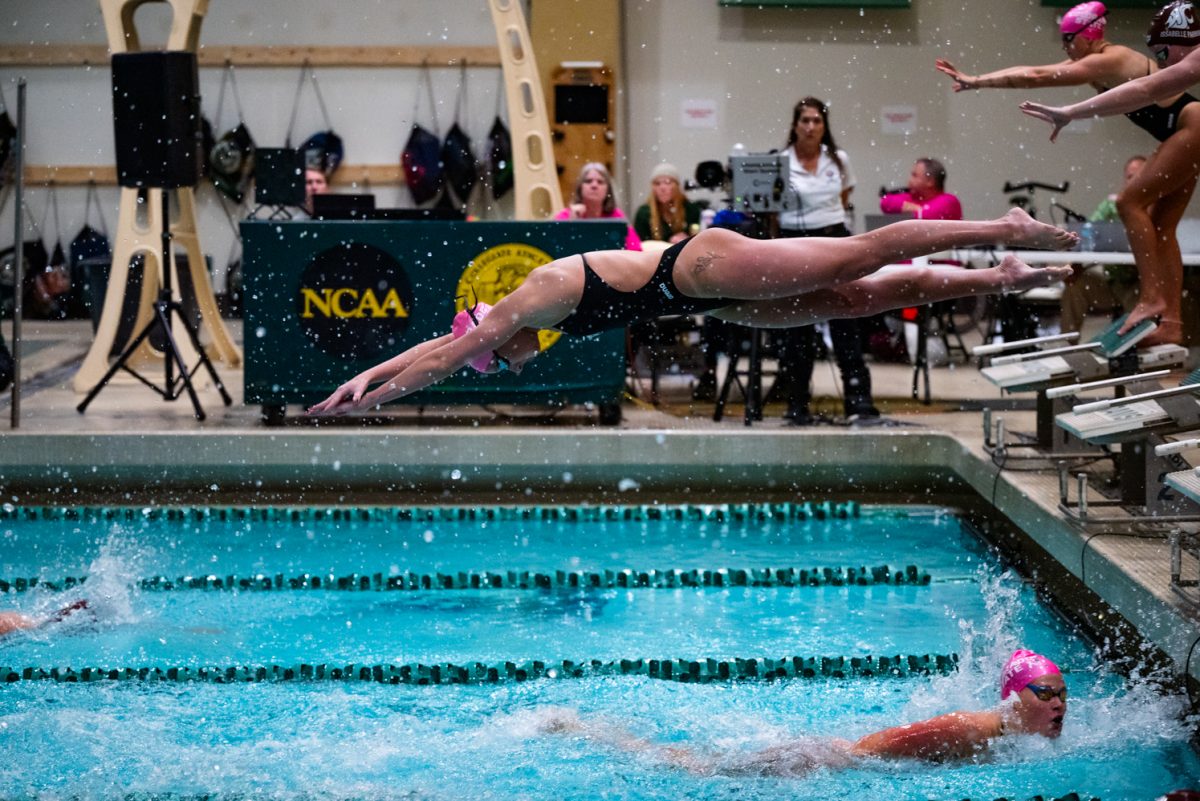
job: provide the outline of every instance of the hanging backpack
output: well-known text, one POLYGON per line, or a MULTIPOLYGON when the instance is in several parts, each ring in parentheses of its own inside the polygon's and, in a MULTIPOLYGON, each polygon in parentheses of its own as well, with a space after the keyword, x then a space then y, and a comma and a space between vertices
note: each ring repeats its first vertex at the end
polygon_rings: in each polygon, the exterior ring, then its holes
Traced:
POLYGON ((480 164, 473 151, 471 139, 459 125, 459 119, 467 94, 467 77, 465 61, 461 67, 459 91, 455 111, 455 119, 442 145, 441 155, 446 177, 446 181, 462 207, 466 206, 473 188, 479 178, 480 164))
POLYGON ((509 130, 501 118, 501 99, 504 94, 503 71, 500 75, 500 84, 497 91, 496 113, 494 122, 488 136, 488 164, 493 198, 498 200, 514 188, 512 141, 509 130))
POLYGON ((240 204, 244 198, 253 174, 255 142, 245 123, 234 71, 231 63, 222 74, 215 120, 219 126, 222 114, 226 84, 230 85, 238 116, 238 124, 219 138, 208 153, 208 164, 211 178, 218 191, 235 202, 240 204))
MULTIPOLYGON (((414 122, 410 136, 401 154, 401 163, 405 181, 415 202, 419 205, 436 197, 441 190, 443 182, 443 165, 441 159, 441 143, 439 138, 416 122, 419 110, 420 92, 418 88, 413 115, 414 122)), ((427 64, 423 69, 422 76, 427 86, 435 130, 438 126, 431 78, 427 64)))
POLYGON ((318 84, 315 73, 307 60, 302 64, 300 78, 285 139, 285 148, 292 148, 292 136, 303 89, 305 78, 309 78, 325 123, 326 130, 315 133, 306 139, 297 149, 303 156, 306 169, 318 170, 328 177, 337 169, 344 157, 344 146, 341 137, 333 131, 329 114, 318 84))
POLYGON ((92 318, 94 327, 98 325, 112 259, 112 252, 102 211, 94 182, 89 182, 85 203, 85 217, 83 226, 69 244, 69 251, 72 287, 67 304, 68 316, 74 318, 92 318), (94 203, 100 227, 96 228, 89 223, 91 209, 94 203))
POLYGON ((11 384, 15 375, 15 363, 4 338, 2 332, 0 332, 0 392, 6 390, 11 384))

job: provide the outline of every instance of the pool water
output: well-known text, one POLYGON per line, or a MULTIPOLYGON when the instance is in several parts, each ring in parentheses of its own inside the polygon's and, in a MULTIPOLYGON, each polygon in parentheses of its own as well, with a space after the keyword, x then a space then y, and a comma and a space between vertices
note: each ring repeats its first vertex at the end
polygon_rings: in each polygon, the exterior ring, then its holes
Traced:
POLYGON ((1 607, 38 616, 85 596, 96 612, 0 640, 0 667, 137 668, 526 662, 530 660, 714 659, 958 654, 960 669, 946 674, 686 683, 633 674, 418 686, 325 680, 247 683, 14 681, 0 689, 0 798, 252 795, 273 798, 739 798, 768 794, 785 798, 1017 798, 1073 792, 1109 799, 1143 799, 1200 782, 1200 762, 1189 747, 1183 699, 1162 695, 1150 681, 1112 676, 1095 663, 1091 646, 1071 632, 1020 580, 1003 572, 981 541, 954 515, 937 508, 707 509, 547 515, 374 512, 359 514, 162 514, 152 511, 23 514, 11 509, 0 520, 0 580, 87 578, 80 587, 7 592, 1 607), (1017 645, 1048 653, 1066 670, 1071 705, 1062 738, 1006 737, 982 760, 944 765, 911 762, 869 763, 792 778, 691 775, 656 760, 580 738, 545 733, 547 721, 565 715, 725 759, 800 738, 854 737, 898 723, 996 703, 998 668, 1017 645), (390 590, 287 589, 288 577, 522 572, 876 567, 928 572, 929 583, 807 586, 587 587, 390 590), (142 578, 285 576, 281 588, 253 591, 140 588, 142 578))

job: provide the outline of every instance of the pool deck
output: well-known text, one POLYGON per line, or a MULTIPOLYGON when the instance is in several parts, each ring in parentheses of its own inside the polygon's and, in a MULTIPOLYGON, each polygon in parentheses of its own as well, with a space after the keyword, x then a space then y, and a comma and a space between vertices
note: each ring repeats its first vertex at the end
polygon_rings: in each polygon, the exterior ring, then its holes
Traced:
MULTIPOLYGON (((1034 566, 1044 550, 1063 567, 1055 581, 1077 585, 1093 603, 1075 613, 1102 628, 1106 602, 1182 668, 1200 634, 1200 593, 1187 600, 1171 588, 1166 536, 1128 537, 1140 529, 1133 519, 1100 529, 1081 530, 1060 510, 1056 470, 998 469, 984 448, 980 407, 990 404, 1011 432, 1033 429, 1033 411, 1013 409, 1014 396, 1002 396, 971 366, 933 369, 934 407, 919 407, 907 398, 913 374, 908 366, 871 364, 876 397, 890 424, 865 428, 826 425, 804 428, 789 426, 770 408, 767 419, 747 428, 737 404, 720 423, 711 420, 712 404, 689 404, 686 385, 666 385, 667 410, 627 401, 621 425, 603 428, 586 410, 566 410, 554 416, 532 409, 393 409, 364 420, 315 422, 298 417, 271 429, 260 423, 258 407, 241 406, 241 371, 216 365, 235 400, 227 409, 212 388, 200 393, 208 420, 196 421, 186 398, 168 404, 137 383, 111 385, 82 416, 69 383, 89 341, 87 324, 72 322, 27 324, 21 426, 10 430, 8 392, 0 402, 0 496, 5 504, 28 505, 256 504, 322 506, 414 503, 425 505, 691 502, 846 499, 941 503, 979 509, 989 504, 1029 537, 1006 543, 1018 551, 1036 551, 1025 563, 1034 566)), ((836 392, 830 369, 818 364, 815 378, 817 399, 836 392)), ((1200 567, 1186 556, 1183 574, 1195 576, 1200 567)), ((1200 680, 1200 658, 1191 659, 1190 674, 1200 680)), ((1084 469, 1102 472, 1105 462, 1084 469)))

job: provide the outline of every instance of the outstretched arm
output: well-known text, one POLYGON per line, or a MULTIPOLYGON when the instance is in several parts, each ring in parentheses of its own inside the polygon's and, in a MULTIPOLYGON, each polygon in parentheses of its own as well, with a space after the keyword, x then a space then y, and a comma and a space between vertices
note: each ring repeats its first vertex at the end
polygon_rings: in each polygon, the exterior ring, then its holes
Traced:
POLYGON ((1106 78, 1116 63, 1116 59, 1099 54, 1094 54, 1075 61, 1067 60, 1056 64, 1036 66, 1016 66, 1002 69, 976 76, 962 72, 946 59, 937 59, 934 64, 936 69, 954 80, 954 91, 959 91, 988 88, 1027 88, 1061 86, 1077 86, 1106 78))
POLYGON ((360 373, 341 385, 327 398, 311 407, 308 411, 309 415, 338 414, 342 406, 351 407, 358 403, 370 386, 400 373, 409 367, 421 356, 452 341, 454 336, 446 334, 418 344, 398 355, 360 373))
POLYGON ((1080 102, 1060 107, 1049 106, 1029 101, 1021 104, 1020 109, 1028 115, 1048 122, 1053 126, 1051 141, 1055 140, 1059 131, 1073 120, 1095 117, 1111 116, 1131 112, 1148 105, 1168 99, 1182 93, 1200 80, 1200 48, 1193 48, 1180 62, 1143 77, 1126 82, 1114 88, 1080 102))
POLYGON ((954 712, 924 721, 890 728, 865 736, 857 741, 850 750, 854 755, 868 757, 915 758, 936 760, 969 756, 985 748, 989 740, 1001 734, 999 713, 993 712, 954 712))

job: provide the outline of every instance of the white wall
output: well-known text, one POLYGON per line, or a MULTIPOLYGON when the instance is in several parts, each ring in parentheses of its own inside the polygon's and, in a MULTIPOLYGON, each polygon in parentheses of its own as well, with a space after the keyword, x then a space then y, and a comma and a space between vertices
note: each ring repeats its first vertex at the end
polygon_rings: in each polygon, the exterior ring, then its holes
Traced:
MULTIPOLYGON (((1090 88, 955 94, 933 67, 935 57, 946 56, 971 72, 1017 63, 1047 63, 1061 59, 1054 11, 1029 0, 914 0, 910 10, 875 10, 719 8, 715 0, 625 0, 625 66, 617 71, 628 113, 622 138, 622 204, 629 209, 641 202, 650 169, 668 159, 689 174, 698 161, 725 157, 736 141, 756 151, 783 145, 793 103, 811 93, 831 102, 834 132, 852 159, 860 183, 854 199, 860 214, 874 210, 879 186, 901 184, 915 156, 941 157, 969 217, 999 214, 1009 205, 1000 187, 1007 180, 1072 181, 1064 202, 1086 213, 1113 188, 1127 154, 1152 150, 1154 140, 1121 118, 1072 127, 1052 146, 1046 126, 1022 116, 1015 106, 1026 96, 1064 101, 1089 94, 1090 88), (912 105, 918 110, 919 132, 909 137, 880 133, 879 112, 883 105, 912 105), (680 123, 682 101, 707 98, 718 102, 718 126, 711 130, 684 129, 680 123)), ((483 0, 342 0, 322 3, 261 0, 251 3, 214 0, 203 26, 202 43, 248 45, 496 44, 489 13, 483 0)), ((18 74, 29 80, 29 164, 112 164, 113 158, 109 71, 102 65, 94 68, 0 68, 0 88, 11 106, 18 74)), ((325 69, 317 72, 336 130, 345 138, 348 164, 396 163, 410 127, 420 71, 411 68, 325 69)), ((6 0, 0 44, 105 44, 98 6, 81 0, 6 0)), ((282 146, 299 70, 243 68, 237 73, 248 126, 261 146, 282 146)), ((496 111, 497 68, 471 68, 468 79, 470 101, 462 123, 480 146, 496 111)), ((210 190, 203 191, 201 227, 204 248, 213 255, 219 288, 233 238, 210 190)), ((1140 48, 1148 10, 1112 10, 1109 16, 1110 39, 1140 48)), ((456 68, 433 71, 442 134, 451 122, 459 79, 456 68)), ((155 3, 139 10, 139 28, 148 44, 165 41, 169 7, 155 3)), ((59 189, 64 241, 82 224, 83 189, 59 189)), ((305 94, 295 140, 324 127, 313 96, 305 94)), ((205 113, 215 115, 220 69, 201 69, 205 113)), ((376 186, 380 205, 410 205, 406 189, 376 186)), ((479 201, 472 210, 486 217, 511 215, 511 196, 496 208, 479 201)), ((11 203, 0 216, 0 248, 12 242, 11 203)), ((116 225, 116 189, 102 189, 109 226, 116 225)), ((28 194, 33 213, 40 216, 46 192, 35 188, 28 194)), ((228 98, 218 133, 235 122, 228 98)), ((419 121, 431 125, 429 109, 423 104, 419 121)), ((1044 218, 1048 196, 1036 200, 1044 218)))
MULTIPOLYGON (((244 45, 497 45, 488 5, 480 0, 447 0, 412 2, 360 0, 304 4, 280 0, 233 3, 215 0, 202 26, 201 44, 244 45)), ((43 165, 111 165, 114 160, 110 70, 102 66, 94 68, 0 68, 0 89, 15 118, 16 80, 23 75, 28 83, 28 130, 27 163, 43 165)), ((431 129, 434 124, 428 96, 416 68, 320 68, 316 73, 334 128, 344 140, 347 164, 396 164, 411 129, 417 92, 422 92, 418 121, 431 129)), ((5 0, 4 7, 13 24, 0 25, 0 44, 107 44, 98 4, 82 0, 5 0)), ((240 68, 236 73, 247 126, 260 146, 283 146, 300 69, 240 68)), ((496 113, 500 68, 478 67, 467 69, 467 102, 459 122, 471 137, 480 155, 496 113)), ((199 192, 202 247, 213 257, 216 288, 224 287, 224 269, 233 251, 233 235, 210 186, 199 192)), ((215 119, 222 69, 201 68, 200 79, 204 110, 219 134, 236 124, 237 113, 227 92, 221 119, 215 119)), ((460 77, 459 68, 432 69, 440 135, 453 123, 460 77)), ((136 15, 144 49, 164 46, 170 17, 168 4, 143 5, 136 15)), ((60 187, 58 192, 64 245, 83 224, 84 188, 60 187)), ((292 144, 326 127, 311 87, 305 87, 292 144)), ((471 211, 485 218, 512 215, 512 194, 494 204, 477 189, 471 211)), ((406 188, 399 186, 371 187, 380 206, 413 206, 406 188)), ((116 226, 118 190, 114 187, 99 188, 109 229, 116 226)), ((11 198, 0 214, 0 247, 11 246, 13 235, 11 198)), ((40 219, 48 197, 44 188, 30 187, 26 197, 32 214, 40 219)))
MULTIPOLYGON (((1001 214, 1009 205, 1001 189, 1005 181, 1072 182, 1062 202, 1087 214, 1119 181, 1123 162, 1131 153, 1151 151, 1155 140, 1122 118, 1072 125, 1053 146, 1048 141, 1049 126, 1023 116, 1016 107, 1023 98, 1065 102, 1091 94, 1092 89, 1000 90, 954 94, 950 81, 934 71, 934 58, 946 57, 968 72, 981 72, 1016 64, 1054 63, 1063 59, 1056 22, 1059 10, 1041 7, 1035 0, 914 0, 910 10, 719 8, 715 0, 626 0, 627 87, 633 123, 628 163, 632 185, 641 188, 655 163, 668 159, 689 174, 699 160, 725 157, 734 141, 758 151, 783 147, 795 102, 810 93, 829 103, 836 141, 849 153, 860 184, 853 197, 859 214, 877 211, 878 187, 903 185, 914 158, 926 155, 942 159, 949 172, 949 189, 961 197, 967 217, 1001 214), (912 136, 881 134, 879 114, 884 105, 910 105, 917 109, 920 130, 912 136), (680 104, 687 99, 717 100, 719 124, 715 130, 686 129, 680 125, 680 104)), ((1109 14, 1109 39, 1140 49, 1150 11, 1112 10, 1109 14)), ((1045 219, 1049 197, 1038 194, 1034 201, 1045 219)))

